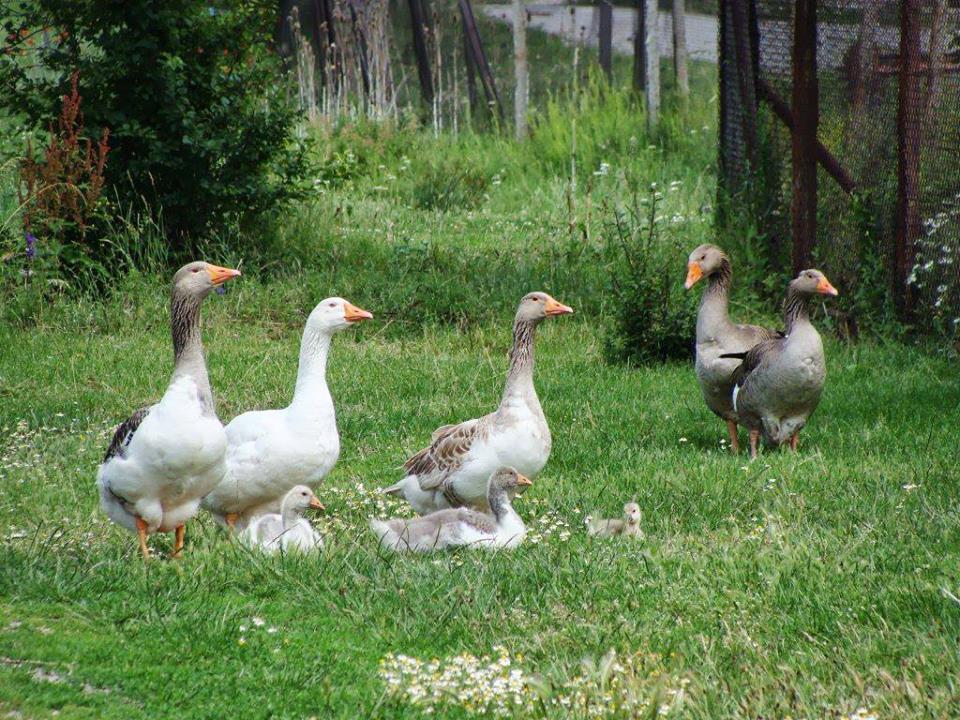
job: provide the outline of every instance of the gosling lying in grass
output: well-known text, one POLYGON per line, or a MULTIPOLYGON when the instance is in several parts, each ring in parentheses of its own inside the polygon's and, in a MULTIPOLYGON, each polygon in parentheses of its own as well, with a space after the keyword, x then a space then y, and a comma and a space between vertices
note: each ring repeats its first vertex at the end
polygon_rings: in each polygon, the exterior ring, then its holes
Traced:
POLYGON ((640 527, 642 516, 638 503, 630 502, 623 506, 623 519, 593 519, 588 522, 587 529, 589 536, 608 537, 618 536, 631 537, 641 540, 645 537, 640 527))
POLYGON ((324 510, 324 507, 308 486, 298 485, 291 489, 283 498, 280 513, 269 513, 254 518, 242 533, 241 540, 250 547, 272 555, 281 549, 285 552, 312 552, 320 549, 323 545, 322 538, 302 514, 309 508, 324 510))
POLYGON ((513 548, 520 544, 526 536, 525 524, 512 507, 510 495, 518 489, 533 483, 513 468, 501 467, 490 476, 486 490, 490 513, 464 508, 440 510, 417 518, 384 520, 371 519, 370 528, 385 548, 399 552, 426 552, 460 546, 492 548, 513 548))

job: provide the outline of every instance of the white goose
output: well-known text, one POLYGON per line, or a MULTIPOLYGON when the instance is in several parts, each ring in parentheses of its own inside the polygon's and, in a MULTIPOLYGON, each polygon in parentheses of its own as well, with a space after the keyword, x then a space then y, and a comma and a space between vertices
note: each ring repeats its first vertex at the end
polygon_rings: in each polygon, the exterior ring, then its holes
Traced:
POLYGON ((340 446, 333 401, 326 380, 326 367, 333 334, 373 315, 341 298, 333 297, 321 301, 309 315, 302 338, 297 379, 292 402, 287 408, 247 412, 236 417, 226 427, 227 442, 227 475, 204 500, 202 505, 221 523, 242 529, 257 515, 278 512, 284 495, 296 485, 316 488, 334 466, 339 456, 340 446))
POLYGON ((254 518, 241 535, 241 540, 250 547, 272 554, 279 550, 288 551, 311 552, 319 549, 323 546, 322 538, 302 514, 309 508, 322 510, 325 508, 310 488, 304 485, 298 485, 289 491, 282 500, 280 513, 270 513, 254 518))
POLYGON ((196 514, 201 499, 221 481, 225 471, 226 434, 216 414, 201 342, 200 309, 203 300, 214 288, 239 275, 239 271, 194 261, 180 269, 174 276, 171 295, 171 323, 175 365, 168 389, 158 403, 137 411, 116 429, 97 476, 101 507, 113 521, 138 534, 141 553, 148 560, 147 535, 156 532, 175 532, 174 557, 179 557, 183 548, 185 523, 196 514))
POLYGON ((526 529, 522 520, 512 507, 510 496, 522 488, 530 486, 533 482, 512 468, 498 468, 490 477, 487 486, 487 502, 490 509, 490 514, 467 508, 447 509, 411 519, 371 520, 370 527, 385 548, 399 552, 426 552, 460 546, 512 549, 522 543, 526 536, 526 529))
POLYGON ((525 475, 533 477, 543 468, 549 458, 552 440, 533 382, 533 348, 536 329, 545 318, 571 313, 572 309, 543 292, 532 292, 522 298, 515 317, 513 346, 510 356, 510 366, 502 399, 497 410, 480 418, 441 427, 433 433, 431 445, 412 456, 404 465, 407 476, 394 485, 384 489, 384 493, 401 495, 421 514, 441 509, 464 506, 485 508, 487 504, 487 480, 494 471, 503 466, 513 467, 525 475))

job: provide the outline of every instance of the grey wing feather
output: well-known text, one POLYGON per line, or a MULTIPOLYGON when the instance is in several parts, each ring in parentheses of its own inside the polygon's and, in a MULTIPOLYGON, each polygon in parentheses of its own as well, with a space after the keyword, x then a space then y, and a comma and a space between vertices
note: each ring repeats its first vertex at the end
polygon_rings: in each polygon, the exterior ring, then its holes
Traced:
POLYGON ((136 411, 125 421, 117 427, 104 457, 103 463, 116 456, 124 457, 128 447, 137 429, 149 413, 151 408, 145 407, 136 411))
POLYGON ((756 345, 744 354, 741 364, 737 367, 732 376, 733 384, 741 387, 747 376, 765 361, 777 355, 782 349, 786 337, 774 337, 756 345))
POLYGON ((460 508, 459 511, 458 520, 473 527, 480 532, 489 534, 497 532, 497 525, 495 519, 481 512, 472 509, 460 508))
POLYGON ((474 419, 455 425, 443 426, 433 433, 431 445, 415 454, 404 463, 404 468, 408 474, 416 475, 421 488, 426 491, 438 488, 450 473, 460 467, 473 442, 484 431, 485 425, 481 419, 474 419))

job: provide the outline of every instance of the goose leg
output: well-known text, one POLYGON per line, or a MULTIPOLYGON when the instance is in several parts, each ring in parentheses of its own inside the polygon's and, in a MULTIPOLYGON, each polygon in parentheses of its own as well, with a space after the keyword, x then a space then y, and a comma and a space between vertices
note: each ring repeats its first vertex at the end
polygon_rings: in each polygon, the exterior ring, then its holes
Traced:
POLYGON ((185 525, 181 524, 175 528, 175 541, 173 551, 170 558, 178 559, 182 557, 182 552, 184 545, 185 529, 185 525))
POLYGON ((227 525, 232 534, 235 529, 235 525, 239 517, 239 513, 226 513, 224 517, 227 525))
POLYGON ((750 455, 751 459, 755 459, 757 455, 758 446, 760 434, 760 430, 750 430, 749 436, 750 442, 750 455))
POLYGON ((792 451, 796 452, 798 447, 799 431, 796 431, 792 436, 790 440, 790 447, 792 451))
POLYGON ((150 555, 147 545, 147 524, 141 517, 136 517, 136 523, 139 541, 139 546, 144 560, 149 560, 150 555))
POLYGON ((730 439, 732 452, 735 454, 739 453, 738 431, 738 427, 736 422, 732 420, 727 420, 727 424, 728 434, 730 439))

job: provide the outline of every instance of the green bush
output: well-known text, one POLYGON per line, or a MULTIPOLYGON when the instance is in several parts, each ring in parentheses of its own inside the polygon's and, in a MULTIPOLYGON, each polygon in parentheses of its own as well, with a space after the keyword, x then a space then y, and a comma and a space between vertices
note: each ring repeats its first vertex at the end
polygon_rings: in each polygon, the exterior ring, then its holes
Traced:
POLYGON ((624 208, 610 208, 605 240, 613 293, 619 300, 620 308, 606 337, 605 348, 608 359, 639 364, 693 358, 696 304, 684 291, 681 279, 687 256, 683 246, 660 229, 657 206, 662 197, 653 187, 648 197, 640 198, 635 194, 632 205, 624 208))
POLYGON ((278 58, 269 50, 277 6, 264 0, 222 0, 214 5, 200 0, 127 0, 16 0, 14 10, 5 15, 4 32, 16 39, 7 53, 0 54, 0 104, 40 128, 49 124, 74 71, 78 71, 87 130, 95 140, 105 128, 110 130, 110 154, 106 169, 106 194, 128 208, 146 205, 162 216, 167 238, 181 255, 194 251, 203 237, 266 213, 303 190, 304 154, 291 135, 297 117, 282 88, 278 58))

